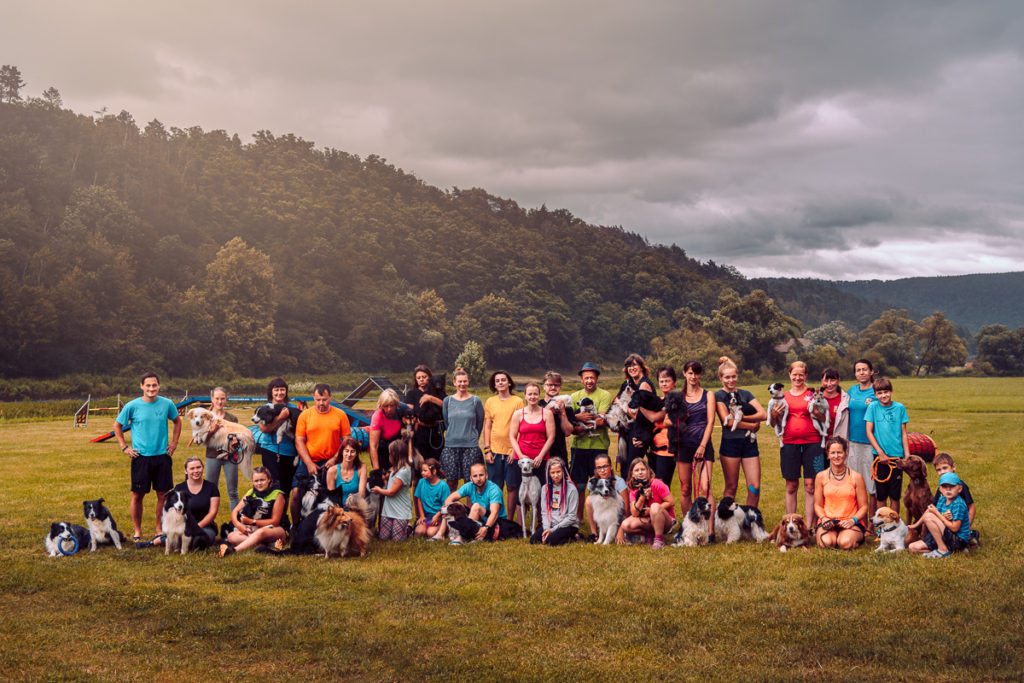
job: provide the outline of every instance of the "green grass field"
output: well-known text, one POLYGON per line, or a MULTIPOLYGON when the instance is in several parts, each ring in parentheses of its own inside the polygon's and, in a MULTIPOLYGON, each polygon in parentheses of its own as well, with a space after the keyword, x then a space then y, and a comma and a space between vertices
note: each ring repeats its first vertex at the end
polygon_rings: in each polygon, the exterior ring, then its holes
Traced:
MULTIPOLYGON (((850 553, 818 551, 779 553, 767 545, 714 546, 697 549, 574 545, 562 548, 533 548, 523 541, 455 547, 412 540, 402 544, 374 542, 366 558, 340 560, 241 554, 222 559, 212 553, 165 557, 161 550, 107 549, 50 560, 42 544, 51 521, 81 521, 81 500, 104 497, 122 529, 128 529, 128 464, 114 442, 90 445, 88 438, 108 429, 106 421, 92 420, 88 431, 73 430, 70 419, 0 420, 0 639, 0 677, 6 680, 118 680, 160 678, 187 680, 295 679, 408 680, 466 677, 500 680, 654 679, 1021 680, 1024 672, 1024 558, 1019 530, 1024 469, 1024 379, 964 379, 897 379, 894 398, 908 407, 911 430, 931 434, 941 449, 953 454, 977 501, 982 549, 935 562, 907 554, 874 554, 871 545, 850 553)), ((770 525, 784 512, 777 441, 764 430, 760 438, 763 468, 762 511, 770 525)), ((716 467, 713 490, 721 496, 722 472, 716 467)), ((151 495, 143 528, 153 529, 151 495)), ((178 470, 186 450, 174 457, 178 470)))

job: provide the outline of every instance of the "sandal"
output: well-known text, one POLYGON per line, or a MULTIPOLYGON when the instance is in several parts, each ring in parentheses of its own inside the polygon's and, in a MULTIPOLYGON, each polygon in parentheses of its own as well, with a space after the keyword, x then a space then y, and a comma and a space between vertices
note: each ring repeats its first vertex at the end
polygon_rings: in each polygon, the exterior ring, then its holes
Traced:
POLYGON ((166 534, 157 534, 148 544, 152 546, 162 547, 166 540, 166 534))
POLYGON ((934 559, 939 559, 947 557, 951 554, 950 550, 944 553, 937 549, 923 555, 925 558, 934 559))

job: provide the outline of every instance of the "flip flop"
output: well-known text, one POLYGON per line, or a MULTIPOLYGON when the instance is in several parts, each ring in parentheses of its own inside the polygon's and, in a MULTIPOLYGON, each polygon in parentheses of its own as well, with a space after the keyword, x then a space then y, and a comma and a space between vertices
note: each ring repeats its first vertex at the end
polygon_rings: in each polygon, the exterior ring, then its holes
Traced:
POLYGON ((137 544, 141 542, 142 542, 142 537, 138 535, 134 535, 136 536, 133 536, 133 542, 137 544))

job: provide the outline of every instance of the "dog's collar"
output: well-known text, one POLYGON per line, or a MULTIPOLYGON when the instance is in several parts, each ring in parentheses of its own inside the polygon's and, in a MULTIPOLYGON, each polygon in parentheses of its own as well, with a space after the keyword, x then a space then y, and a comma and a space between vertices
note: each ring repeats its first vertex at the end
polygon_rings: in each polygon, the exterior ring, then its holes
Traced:
POLYGON ((910 480, 910 481, 916 485, 922 484, 924 480, 917 478, 915 478, 910 480))
POLYGON ((523 478, 524 477, 534 477, 538 476, 536 471, 532 471, 528 473, 522 473, 523 478))
POLYGON ((879 529, 883 533, 887 533, 896 529, 899 527, 899 522, 895 523, 890 527, 886 527, 884 526, 879 529))

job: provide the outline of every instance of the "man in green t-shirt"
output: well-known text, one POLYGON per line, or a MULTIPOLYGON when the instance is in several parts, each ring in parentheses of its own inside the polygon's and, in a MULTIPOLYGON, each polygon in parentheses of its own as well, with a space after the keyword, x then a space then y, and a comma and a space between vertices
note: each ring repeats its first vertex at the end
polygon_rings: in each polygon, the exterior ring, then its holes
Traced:
POLYGON ((600 371, 593 362, 586 362, 578 373, 584 388, 572 394, 572 408, 578 423, 574 427, 570 472, 572 480, 580 492, 578 507, 578 518, 582 520, 586 498, 581 494, 588 481, 594 474, 594 460, 599 455, 607 455, 610 443, 607 425, 604 418, 607 411, 611 408, 614 397, 611 393, 596 386, 600 371), (586 398, 591 400, 594 415, 587 411, 581 412, 581 402, 586 398), (594 428, 587 428, 584 423, 594 422, 594 428))

